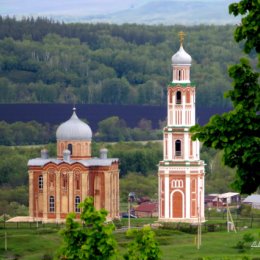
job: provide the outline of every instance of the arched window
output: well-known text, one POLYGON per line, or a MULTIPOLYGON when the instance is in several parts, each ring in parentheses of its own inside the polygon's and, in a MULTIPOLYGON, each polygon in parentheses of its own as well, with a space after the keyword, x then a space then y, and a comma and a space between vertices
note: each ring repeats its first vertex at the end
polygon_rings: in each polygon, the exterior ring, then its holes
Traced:
POLYGON ((181 100, 182 96, 181 95, 181 91, 177 91, 176 96, 176 104, 181 104, 181 100))
POLYGON ((72 155, 73 149, 72 148, 72 144, 68 144, 68 150, 69 150, 71 155, 72 155))
POLYGON ((49 211, 51 212, 55 212, 55 201, 54 196, 50 196, 49 201, 49 211))
POLYGON ((181 141, 180 140, 176 140, 175 145, 175 155, 177 156, 181 156, 181 141))
POLYGON ((68 181, 67 179, 67 175, 65 172, 62 176, 63 178, 62 185, 64 189, 67 189, 67 185, 68 181))
POLYGON ((79 205, 80 203, 80 198, 81 197, 77 196, 75 198, 75 212, 79 213, 80 211, 79 205))
POLYGON ((76 178, 75 182, 76 180, 76 190, 80 190, 80 178, 79 174, 76 174, 75 180, 76 178))
POLYGON ((43 188, 43 177, 41 174, 38 179, 38 186, 41 191, 43 188))

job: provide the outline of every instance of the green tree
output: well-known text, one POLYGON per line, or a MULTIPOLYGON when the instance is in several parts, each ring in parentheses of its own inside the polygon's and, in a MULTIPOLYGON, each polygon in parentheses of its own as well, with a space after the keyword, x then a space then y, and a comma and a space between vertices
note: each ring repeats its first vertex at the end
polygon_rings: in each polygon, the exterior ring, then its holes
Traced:
MULTIPOLYGON (((226 97, 229 97, 233 103, 234 109, 231 111, 222 115, 216 115, 211 118, 208 124, 202 127, 198 125, 192 128, 194 134, 193 139, 197 138, 204 143, 204 145, 218 149, 223 149, 224 153, 223 157, 225 165, 236 168, 236 177, 233 184, 241 193, 251 193, 256 191, 260 184, 260 116, 259 112, 260 106, 260 96, 259 73, 253 71, 247 59, 241 59, 240 64, 234 65, 229 68, 229 75, 233 80, 233 89, 227 92, 226 97)), ((238 3, 230 5, 230 13, 233 13, 235 16, 239 14, 243 15, 242 22, 236 29, 235 34, 236 41, 246 40, 244 49, 247 54, 253 50, 257 52, 259 57, 260 31, 260 5, 259 1, 247 1, 243 0, 238 3)))
POLYGON ((133 241, 129 243, 127 250, 127 252, 124 256, 124 260, 159 260, 160 258, 160 250, 158 244, 155 239, 155 235, 154 233, 149 226, 146 226, 140 230, 132 229, 128 230, 127 235, 131 237, 134 237, 133 241))
MULTIPOLYGON (((210 161, 208 166, 208 171, 206 171, 205 182, 205 188, 206 194, 215 193, 222 193, 232 191, 231 187, 230 186, 232 182, 234 179, 235 174, 235 170, 231 168, 224 165, 222 161, 223 151, 217 151, 216 155, 214 156, 210 156, 210 161), (225 178, 222 178, 224 174, 225 178)), ((203 156, 200 157, 203 158, 203 156)))
POLYGON ((116 116, 112 116, 103 120, 98 123, 98 135, 97 137, 105 141, 121 141, 128 140, 129 136, 129 130, 126 125, 125 121, 116 116))
POLYGON ((135 173, 130 173, 120 179, 120 197, 122 201, 127 201, 129 192, 135 192, 136 196, 139 198, 144 197, 146 196, 151 198, 152 199, 157 199, 158 179, 158 177, 154 174, 150 174, 146 177, 142 175, 135 173))
POLYGON ((259 1, 253 0, 242 0, 238 3, 234 3, 229 6, 229 12, 233 14, 235 16, 242 15, 243 17, 240 24, 236 28, 234 36, 236 41, 239 42, 243 40, 245 40, 244 50, 246 53, 250 53, 254 48, 257 53, 260 53, 260 5, 259 1))
POLYGON ((102 90, 103 94, 102 99, 103 102, 109 104, 123 104, 127 103, 128 99, 129 89, 130 91, 130 86, 128 82, 125 78, 119 78, 121 79, 115 78, 111 78, 113 79, 105 79, 102 83, 102 90))
POLYGON ((103 209, 97 211, 94 207, 93 198, 89 197, 81 204, 82 210, 80 218, 83 223, 83 225, 76 221, 75 220, 75 214, 73 213, 69 214, 66 220, 66 228, 61 232, 64 239, 64 243, 58 253, 58 259, 64 259, 73 260, 77 259, 92 260, 107 260, 114 259, 116 255, 116 241, 112 234, 115 226, 111 223, 105 223, 106 221, 107 211, 103 209))

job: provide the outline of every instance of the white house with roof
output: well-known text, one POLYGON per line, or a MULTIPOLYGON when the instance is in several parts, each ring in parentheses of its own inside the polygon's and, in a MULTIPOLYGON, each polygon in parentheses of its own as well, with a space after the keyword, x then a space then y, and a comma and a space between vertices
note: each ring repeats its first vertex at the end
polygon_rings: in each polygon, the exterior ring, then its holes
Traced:
POLYGON ((252 195, 251 195, 246 198, 241 202, 244 204, 249 204, 253 207, 251 208, 260 209, 260 195, 258 194, 254 194, 252 195))

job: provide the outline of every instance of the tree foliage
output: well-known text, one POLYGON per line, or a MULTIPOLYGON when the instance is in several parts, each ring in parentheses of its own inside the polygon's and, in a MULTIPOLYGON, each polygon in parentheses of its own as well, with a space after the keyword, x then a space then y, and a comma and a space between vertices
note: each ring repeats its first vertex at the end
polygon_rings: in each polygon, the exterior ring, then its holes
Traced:
MULTIPOLYGON (((222 115, 216 115, 211 118, 208 124, 202 127, 197 125, 191 129, 195 133, 193 138, 202 141, 206 146, 224 150, 223 160, 226 165, 236 169, 236 178, 233 185, 242 193, 251 193, 257 190, 260 184, 260 116, 259 112, 260 104, 260 95, 259 72, 254 72, 247 59, 241 59, 240 64, 234 65, 229 68, 229 75, 233 80, 233 89, 227 92, 226 97, 229 97, 233 103, 234 109, 231 111, 222 115)), ((246 16, 242 18, 242 24, 238 26, 235 32, 235 39, 238 41, 245 39, 245 51, 248 52, 254 48, 259 53, 259 47, 260 35, 259 33, 260 23, 255 20, 256 16, 259 22, 260 6, 259 1, 240 1, 239 3, 230 5, 230 11, 236 15, 240 14, 246 16)))
POLYGON ((203 25, 187 27, 179 26, 151 26, 131 24, 118 25, 108 24, 67 24, 55 22, 40 18, 25 18, 19 21, 10 17, 0 18, 0 103, 81 103, 96 104, 100 103, 119 104, 142 104, 159 105, 166 104, 167 83, 172 79, 171 56, 179 49, 178 31, 183 30, 188 33, 185 45, 186 50, 193 56, 192 79, 197 85, 197 106, 212 107, 225 107, 229 104, 223 97, 223 92, 230 88, 229 80, 225 72, 227 65, 238 61, 239 46, 235 46, 231 35, 234 27, 230 25, 224 26, 207 26, 203 25))
MULTIPOLYGON (((40 157, 40 150, 44 148, 43 146, 33 147, 10 147, 0 146, 0 186, 6 186, 15 187, 25 185, 29 184, 28 183, 27 163, 29 159, 33 158, 40 157)), ((53 150, 56 148, 51 145, 44 145, 49 151, 49 155, 53 157, 53 150)))
POLYGON ((130 242, 127 249, 127 253, 124 255, 124 259, 127 260, 159 260, 160 258, 160 250, 158 244, 155 239, 155 235, 154 233, 149 226, 145 226, 140 230, 132 229, 128 230, 127 235, 134 238, 132 242, 130 242))
POLYGON ((55 141, 55 133, 57 126, 47 123, 41 124, 35 121, 27 122, 20 122, 20 121, 8 124, 4 121, 0 121, 0 145, 8 145, 6 146, 15 145, 23 145, 46 144, 55 141))
POLYGON ((77 259, 92 260, 110 260, 115 258, 116 254, 116 241, 112 233, 114 229, 114 225, 111 223, 106 223, 107 210, 102 209, 97 211, 94 207, 93 198, 89 197, 81 204, 82 210, 80 218, 83 224, 83 225, 77 221, 75 221, 75 213, 70 213, 66 219, 66 227, 61 233, 64 239, 64 243, 59 252, 58 253, 58 259, 64 259, 73 260, 77 259))
POLYGON ((260 53, 260 17, 260 5, 259 1, 253 0, 247 1, 249 0, 243 0, 239 2, 231 4, 229 7, 229 12, 235 16, 242 15, 243 17, 241 20, 241 24, 237 26, 235 32, 234 36, 236 41, 239 42, 243 40, 245 40, 244 51, 247 53, 254 49, 258 53, 260 53))
POLYGON ((110 146, 106 146, 109 150, 109 155, 112 157, 120 158, 120 177, 124 177, 127 173, 134 172, 140 174, 144 176, 147 176, 157 171, 157 165, 159 161, 162 157, 162 143, 154 143, 150 142, 146 143, 137 142, 137 143, 133 142, 131 143, 120 143, 110 146))
POLYGON ((121 201, 127 201, 128 199, 129 192, 135 192, 137 198, 146 197, 148 197, 152 199, 157 199, 158 197, 157 191, 158 189, 158 178, 155 173, 153 174, 149 174, 146 176, 140 174, 134 173, 128 173, 127 175, 120 179, 120 197, 121 201))

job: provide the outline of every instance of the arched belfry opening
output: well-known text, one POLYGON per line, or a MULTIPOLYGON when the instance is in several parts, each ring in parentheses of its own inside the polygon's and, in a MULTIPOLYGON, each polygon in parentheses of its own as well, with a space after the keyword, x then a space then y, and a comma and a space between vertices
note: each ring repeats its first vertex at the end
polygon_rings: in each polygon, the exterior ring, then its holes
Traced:
POLYGON ((176 94, 176 104, 181 104, 182 102, 182 95, 181 91, 177 91, 176 94))
POLYGON ((175 143, 175 155, 177 156, 181 156, 181 141, 180 140, 176 140, 175 143))

